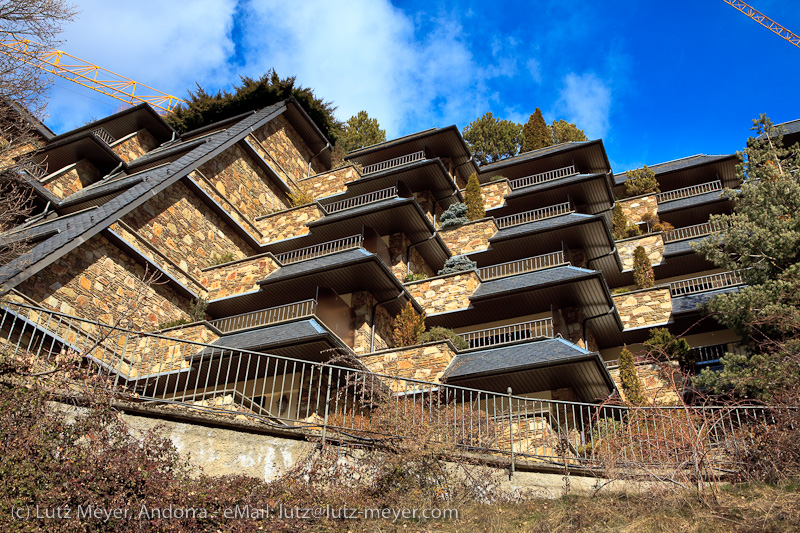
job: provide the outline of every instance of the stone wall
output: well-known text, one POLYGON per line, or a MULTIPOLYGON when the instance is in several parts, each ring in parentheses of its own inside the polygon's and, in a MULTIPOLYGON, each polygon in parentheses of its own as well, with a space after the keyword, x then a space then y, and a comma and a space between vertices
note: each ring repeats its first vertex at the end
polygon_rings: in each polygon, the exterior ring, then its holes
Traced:
POLYGON ((621 206, 623 214, 625 215, 629 223, 636 224, 643 222, 643 218, 648 212, 657 213, 658 207, 655 193, 646 195, 639 196, 623 200, 616 202, 621 206))
POLYGON ((162 331, 160 334, 168 337, 186 341, 209 344, 220 337, 206 322, 197 322, 162 331))
POLYGON ((252 219, 239 211, 229 199, 224 195, 208 180, 200 173, 195 171, 189 174, 189 178, 206 194, 216 202, 227 214, 231 218, 240 225, 256 240, 260 242, 262 239, 262 235, 252 219))
POLYGON ((559 332, 567 340, 585 349, 592 351, 597 351, 599 347, 589 326, 586 329, 587 342, 588 346, 584 343, 582 335, 582 322, 584 317, 579 308, 573 307, 567 307, 556 311, 553 318, 554 324, 554 335, 559 332))
MULTIPOLYGON (((677 372, 671 371, 669 367, 664 368, 668 363, 648 363, 644 364, 637 364, 635 367, 637 374, 643 386, 645 398, 651 403, 663 405, 675 405, 681 403, 681 398, 672 382, 671 376, 679 377, 681 373, 677 372)), ((620 377, 620 369, 617 367, 608 371, 614 381, 621 396, 625 400, 625 396, 620 377)), ((682 387, 682 381, 679 378, 676 382, 677 387, 682 387)))
POLYGON ((469 298, 475 291, 480 283, 477 273, 472 271, 454 273, 405 284, 407 290, 423 308, 428 315, 468 308, 470 304, 469 298))
MULTIPOLYGON (((360 359, 372 372, 393 376, 439 383, 441 377, 448 366, 457 353, 448 341, 440 341, 423 345, 398 348, 362 357, 360 359)), ((402 392, 405 388, 404 382, 398 381, 392 381, 389 385, 396 392, 402 392)))
POLYGON ((97 181, 102 177, 100 172, 92 163, 87 160, 83 159, 74 164, 67 167, 56 175, 51 177, 44 183, 44 187, 60 199, 64 199, 77 192, 87 186, 97 181))
POLYGON ((639 246, 643 246, 650 261, 650 264, 654 266, 659 265, 663 262, 664 246, 663 234, 659 233, 618 241, 615 243, 623 267, 623 271, 628 271, 633 269, 634 261, 634 251, 639 246))
POLYGON ((481 192, 483 197, 485 211, 503 206, 505 203, 505 196, 512 191, 506 178, 481 185, 481 192))
MULTIPOLYGON (((354 316, 355 338, 353 351, 358 355, 369 353, 372 340, 372 311, 377 302, 370 292, 361 291, 352 293, 351 304, 354 316)), ((375 324, 374 351, 382 350, 393 346, 392 332, 394 317, 386 310, 386 306, 379 306, 375 312, 375 324)))
POLYGON ((270 254, 262 254, 242 260, 222 264, 204 269, 200 281, 208 289, 208 299, 213 300, 237 294, 254 291, 259 289, 257 282, 262 280, 280 267, 270 254))
POLYGON ((431 222, 433 223, 436 217, 438 217, 441 213, 441 209, 437 214, 437 209, 434 203, 434 196, 429 190, 414 192, 413 195, 416 201, 431 222))
POLYGON ((109 323, 123 317, 130 318, 135 327, 149 331, 166 322, 187 318, 188 300, 163 283, 147 284, 142 281, 145 276, 144 268, 102 236, 95 236, 80 247, 53 263, 37 275, 18 286, 18 290, 45 308, 86 319, 109 323))
POLYGON ((141 130, 116 142, 111 145, 112 151, 120 157, 124 161, 128 163, 138 158, 157 147, 158 143, 154 137, 145 129, 141 130))
POLYGON ((389 242, 388 246, 391 263, 390 267, 394 275, 401 281, 402 281, 407 272, 408 266, 406 259, 406 251, 410 242, 403 233, 397 233, 389 235, 389 242))
MULTIPOLYGON (((279 116, 263 127, 254 132, 253 136, 268 154, 267 161, 274 166, 276 171, 285 174, 289 183, 298 181, 308 175, 308 162, 315 154, 306 145, 302 138, 284 116, 279 116)), ((318 174, 327 171, 317 157, 311 163, 311 174, 318 174)))
POLYGON ((184 185, 179 182, 174 184, 125 216, 122 220, 189 274, 199 279, 204 275, 199 270, 212 264, 215 256, 222 256, 231 252, 236 260, 254 255, 252 248, 203 202, 184 185))
POLYGON ((418 246, 414 248, 411 248, 410 254, 410 269, 411 273, 422 274, 432 277, 435 275, 436 269, 427 264, 427 263, 418 250, 418 246))
POLYGON ((488 218, 471 222, 455 228, 450 228, 439 230, 439 234, 446 245, 453 255, 462 255, 484 250, 489 248, 489 240, 498 230, 493 218, 488 218))
POLYGON ((672 300, 668 287, 655 287, 612 296, 615 305, 622 322, 624 330, 665 324, 669 321, 672 310, 672 300))
POLYGON ((341 168, 302 179, 298 181, 298 186, 304 191, 312 195, 313 199, 318 199, 345 192, 347 189, 345 183, 362 178, 359 172, 352 164, 341 168))
POLYGON ((317 204, 308 204, 264 216, 256 220, 255 224, 262 236, 262 243, 264 244, 285 239, 306 235, 310 232, 307 224, 323 217, 323 213, 317 204))

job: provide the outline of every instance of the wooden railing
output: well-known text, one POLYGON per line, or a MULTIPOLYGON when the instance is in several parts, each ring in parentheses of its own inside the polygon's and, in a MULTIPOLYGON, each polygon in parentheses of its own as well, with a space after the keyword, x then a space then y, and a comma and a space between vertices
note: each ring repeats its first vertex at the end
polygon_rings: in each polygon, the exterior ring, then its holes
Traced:
POLYGON ((733 286, 740 285, 744 283, 740 269, 735 271, 725 272, 672 282, 669 284, 671 296, 676 297, 708 291, 733 286))
POLYGON ((567 214, 575 212, 569 201, 564 203, 506 216, 495 219, 496 226, 501 229, 507 227, 523 224, 567 214))
POLYGON ((361 247, 363 242, 363 236, 359 234, 335 240, 279 254, 275 256, 279 263, 285 265, 319 257, 346 250, 361 247))
POLYGON ((482 281, 486 281, 544 269, 565 263, 563 251, 559 251, 550 253, 523 259, 484 267, 478 269, 478 274, 482 281))
POLYGON ((469 344, 469 349, 505 344, 521 340, 540 338, 553 338, 553 323, 552 318, 546 318, 544 319, 534 320, 510 325, 467 332, 458 334, 469 344))
POLYGON ((687 187, 671 191, 664 192, 657 195, 657 203, 661 203, 686 198, 712 192, 722 190, 722 186, 721 181, 717 180, 711 182, 687 187))
POLYGON ((298 318, 310 316, 315 313, 317 304, 316 300, 307 300, 290 304, 252 312, 245 313, 211 321, 211 324, 224 333, 228 333, 282 322, 298 318))
POLYGON ((557 179, 568 176, 573 175, 578 173, 574 165, 565 167, 512 180, 508 181, 511 189, 526 187, 540 183, 557 179))
POLYGON ((328 204, 321 205, 328 214, 344 210, 387 199, 392 197, 397 196, 397 188, 393 186, 388 188, 353 197, 338 201, 332 202, 328 204))
POLYGON ((364 175, 381 171, 425 159, 424 151, 420 151, 380 162, 364 166, 361 172, 364 175))

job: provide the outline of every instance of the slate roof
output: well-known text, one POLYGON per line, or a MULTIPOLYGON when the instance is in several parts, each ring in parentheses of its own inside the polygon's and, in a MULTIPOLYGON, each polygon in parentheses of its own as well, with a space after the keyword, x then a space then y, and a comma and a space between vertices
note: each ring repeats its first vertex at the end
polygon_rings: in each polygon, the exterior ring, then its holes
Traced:
POLYGON ((263 285, 287 278, 293 278, 319 271, 344 266, 348 264, 362 262, 374 258, 374 255, 362 248, 356 248, 290 264, 283 266, 270 274, 263 280, 259 282, 259 285, 263 285))
POLYGON ((664 247, 664 256, 685 254, 695 252, 691 245, 694 243, 698 243, 706 239, 709 236, 704 236, 666 243, 664 247))
MULTIPOLYGON (((360 206, 342 210, 326 215, 321 219, 315 220, 311 225, 319 225, 324 223, 328 223, 348 218, 356 217, 370 212, 382 210, 397 205, 414 202, 414 198, 407 198, 393 197, 383 200, 370 203, 360 206)), ((326 206, 322 204, 323 208, 326 206)))
MULTIPOLYGON (((782 135, 794 134, 800 132, 800 118, 795 120, 789 121, 782 123, 773 125, 780 130, 782 135)), ((765 138, 765 134, 761 134, 758 138, 761 139, 765 138)))
POLYGON ((488 240, 491 242, 503 240, 521 235, 549 230, 573 224, 586 222, 598 218, 594 215, 587 215, 575 213, 572 213, 508 227, 499 230, 488 240))
MULTIPOLYGON (((713 163, 734 157, 736 156, 731 154, 715 155, 698 154, 691 156, 653 165, 648 165, 648 168, 652 170, 657 176, 665 173, 677 171, 693 167, 713 163)), ((614 174, 614 181, 615 185, 620 185, 627 181, 627 176, 625 172, 621 172, 614 174)))
POLYGON ((721 294, 732 292, 737 292, 743 286, 737 286, 733 287, 729 287, 713 291, 705 292, 672 298, 672 314, 679 314, 697 311, 698 307, 705 304, 715 296, 721 294))
POLYGON ((660 202, 658 208, 660 212, 675 210, 698 206, 703 204, 727 199, 723 191, 714 191, 685 198, 664 202, 660 202))
POLYGON ((300 343, 325 338, 335 339, 333 335, 315 319, 309 319, 281 324, 224 336, 215 340, 212 344, 228 348, 244 350, 264 350, 290 343, 300 343))
POLYGON ((543 285, 557 284, 591 278, 600 275, 597 271, 590 270, 572 266, 561 266, 503 278, 482 282, 470 299, 475 300, 496 296, 501 294, 514 292, 543 285))
MULTIPOLYGON (((589 180, 593 178, 603 177, 603 174, 576 174, 542 182, 528 186, 514 189, 512 192, 506 195, 506 199, 512 199, 530 194, 537 191, 556 187, 560 187, 589 180)), ((613 198, 612 194, 609 189, 609 196, 613 198)))
POLYGON ((516 156, 481 166, 480 171, 481 173, 495 170, 520 163, 526 161, 535 159, 561 152, 567 151, 594 143, 600 142, 599 141, 579 141, 563 143, 523 153, 516 156))

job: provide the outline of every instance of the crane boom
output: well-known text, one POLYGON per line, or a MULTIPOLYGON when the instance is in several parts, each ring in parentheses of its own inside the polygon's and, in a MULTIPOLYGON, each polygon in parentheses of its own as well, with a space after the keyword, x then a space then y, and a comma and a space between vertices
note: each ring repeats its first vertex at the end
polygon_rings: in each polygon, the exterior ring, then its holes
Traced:
POLYGON ((800 37, 789 30, 755 9, 743 1, 739 0, 722 0, 768 29, 796 46, 800 47, 800 37))
POLYGON ((169 114, 176 105, 186 101, 158 90, 73 56, 63 51, 52 49, 34 41, 16 38, 13 34, 0 32, 0 53, 4 54, 32 66, 102 93, 129 104, 147 102, 163 115, 169 114))

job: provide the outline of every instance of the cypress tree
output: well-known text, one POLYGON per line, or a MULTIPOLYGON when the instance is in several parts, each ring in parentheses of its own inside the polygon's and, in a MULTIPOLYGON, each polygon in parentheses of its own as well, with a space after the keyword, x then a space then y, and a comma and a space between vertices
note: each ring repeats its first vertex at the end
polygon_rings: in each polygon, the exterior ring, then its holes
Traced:
POLYGON ((630 403, 634 405, 643 405, 645 402, 644 389, 636 371, 632 353, 625 347, 622 351, 619 358, 619 365, 620 379, 625 399, 630 403))
POLYGON ((410 301, 409 301, 394 321, 393 340, 396 346, 410 346, 418 344, 419 338, 425 330, 425 315, 417 315, 415 310, 410 301))
POLYGON ((471 221, 481 219, 485 217, 485 211, 483 198, 480 185, 478 181, 477 174, 473 173, 468 179, 465 192, 465 203, 467 207, 466 216, 471 221))
POLYGON ((654 272, 646 251, 643 246, 637 246, 634 251, 634 256, 633 275, 634 281, 638 289, 641 289, 653 287, 655 284, 654 272))
POLYGON ((529 119, 522 129, 522 143, 521 152, 526 152, 546 147, 552 145, 552 133, 544 119, 540 109, 537 107, 534 112, 530 115, 529 119))

